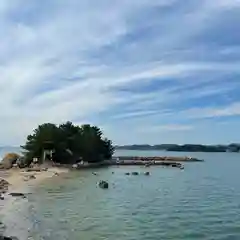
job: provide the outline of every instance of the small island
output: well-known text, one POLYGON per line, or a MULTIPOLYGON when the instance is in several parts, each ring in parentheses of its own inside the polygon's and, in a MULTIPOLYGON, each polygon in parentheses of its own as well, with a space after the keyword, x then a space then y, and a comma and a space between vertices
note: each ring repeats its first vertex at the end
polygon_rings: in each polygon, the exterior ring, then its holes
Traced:
POLYGON ((54 124, 50 123, 46 123, 39 126, 33 132, 33 134, 29 135, 27 138, 26 144, 22 147, 24 151, 24 156, 26 164, 28 165, 32 162, 34 158, 40 159, 42 161, 49 160, 55 163, 64 164, 74 164, 79 162, 83 162, 96 163, 111 159, 114 152, 114 149, 110 140, 104 137, 103 133, 99 127, 87 124, 80 126, 75 125, 71 122, 67 122, 58 126, 54 124))
POLYGON ((105 137, 100 128, 86 124, 81 126, 75 125, 71 122, 68 122, 58 125, 51 123, 45 123, 37 127, 33 132, 33 133, 27 136, 26 143, 22 146, 23 152, 23 156, 13 153, 11 153, 6 156, 0 164, 0 169, 9 169, 14 166, 20 168, 27 168, 29 172, 34 168, 44 165, 57 167, 61 167, 78 169, 94 167, 98 167, 122 165, 143 165, 147 164, 156 165, 165 165, 167 161, 174 165, 174 162, 195 162, 203 160, 190 157, 181 157, 159 156, 152 157, 128 156, 113 156, 115 149, 144 150, 155 150, 178 151, 207 151, 211 152, 220 151, 225 151, 225 148, 200 145, 173 145, 175 144, 148 145, 113 146, 112 141, 105 137))

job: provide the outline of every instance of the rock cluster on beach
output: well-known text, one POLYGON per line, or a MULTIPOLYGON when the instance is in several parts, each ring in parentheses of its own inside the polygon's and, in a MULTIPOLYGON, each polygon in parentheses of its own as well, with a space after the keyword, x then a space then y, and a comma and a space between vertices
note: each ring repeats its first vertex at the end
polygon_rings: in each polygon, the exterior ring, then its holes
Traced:
POLYGON ((17 161, 20 157, 21 156, 15 153, 9 153, 5 155, 0 164, 0 168, 3 169, 8 169, 12 168, 14 164, 16 164, 17 161))

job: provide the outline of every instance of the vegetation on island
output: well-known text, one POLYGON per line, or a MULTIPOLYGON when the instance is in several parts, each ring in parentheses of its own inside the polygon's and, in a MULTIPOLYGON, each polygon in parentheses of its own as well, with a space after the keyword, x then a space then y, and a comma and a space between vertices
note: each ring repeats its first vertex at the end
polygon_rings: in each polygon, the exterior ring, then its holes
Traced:
POLYGON ((35 158, 41 159, 43 156, 43 150, 53 150, 52 160, 57 163, 66 164, 72 164, 77 162, 81 160, 84 161, 93 163, 100 162, 111 158, 113 154, 114 150, 113 146, 111 141, 103 136, 103 132, 96 126, 92 126, 88 124, 80 126, 75 125, 71 122, 67 122, 60 125, 50 123, 46 123, 38 126, 33 132, 33 133, 27 136, 27 140, 24 146, 20 146, 25 150, 25 157, 28 163, 29 163, 35 158))
POLYGON ((146 144, 140 145, 129 145, 119 146, 115 146, 116 149, 135 150, 161 150, 170 151, 189 152, 240 152, 240 144, 234 143, 233 144, 225 145, 211 145, 191 144, 180 145, 176 144, 168 144, 150 145, 146 144))

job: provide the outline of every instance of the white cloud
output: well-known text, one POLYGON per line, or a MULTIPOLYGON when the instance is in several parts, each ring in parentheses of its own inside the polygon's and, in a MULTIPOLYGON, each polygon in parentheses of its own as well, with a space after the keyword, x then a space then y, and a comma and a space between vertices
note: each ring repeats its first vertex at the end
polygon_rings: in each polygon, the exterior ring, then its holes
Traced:
MULTIPOLYGON (((162 57, 178 48, 182 43, 186 43, 205 27, 205 16, 209 14, 205 6, 191 10, 191 14, 187 15, 185 11, 162 18, 155 16, 157 22, 163 22, 162 34, 158 34, 151 39, 147 34, 131 40, 133 48, 128 49, 128 42, 124 46, 120 44, 141 27, 136 19, 142 18, 148 9, 154 6, 166 8, 175 5, 176 0, 168 1, 164 0, 153 3, 145 0, 121 1, 97 1, 93 3, 88 1, 54 1, 33 2, 29 5, 22 0, 2 0, 0 4, 0 105, 1 109, 0 116, 0 144, 17 144, 22 142, 27 134, 38 124, 51 121, 56 123, 68 120, 73 120, 83 122, 93 118, 104 111, 113 111, 122 104, 132 106, 132 112, 122 112, 118 115, 113 113, 108 116, 110 119, 133 118, 157 114, 168 116, 165 106, 174 102, 193 98, 197 96, 208 96, 225 92, 229 89, 224 87, 216 89, 208 87, 206 78, 198 81, 193 78, 199 74, 240 74, 239 63, 235 61, 221 62, 209 60, 197 61, 193 58, 189 60, 166 59, 162 57), (157 78, 159 82, 167 80, 173 83, 179 82, 182 87, 169 87, 160 90, 126 94, 116 91, 120 87, 133 87, 140 86, 144 83, 150 83, 157 78), (194 86, 205 81, 206 85, 204 92, 193 91, 181 97, 181 92, 191 85, 194 86), (147 109, 151 104, 155 104, 160 109, 147 109), (151 58, 153 54, 160 55, 157 59, 151 58), (105 49, 115 47, 105 53, 105 49), (138 104, 138 110, 134 109, 138 104), (108 53, 110 57, 104 56, 108 53)), ((174 124, 157 128, 162 131, 188 130, 189 126, 174 124)), ((229 115, 238 114, 237 105, 229 109, 216 110, 215 114, 229 115)), ((225 6, 226 1, 220 1, 219 6, 225 6)), ((206 111, 205 115, 211 114, 212 108, 206 111)))
POLYGON ((151 126, 147 128, 142 128, 138 130, 141 132, 149 132, 147 133, 156 132, 154 133, 159 132, 169 132, 174 131, 172 132, 183 131, 189 131, 195 128, 191 125, 172 124, 168 124, 170 125, 153 126, 151 126))
POLYGON ((216 107, 206 107, 192 108, 174 113, 171 114, 177 114, 179 118, 191 119, 198 119, 209 118, 222 117, 235 116, 239 116, 240 114, 240 102, 235 102, 228 105, 216 107))

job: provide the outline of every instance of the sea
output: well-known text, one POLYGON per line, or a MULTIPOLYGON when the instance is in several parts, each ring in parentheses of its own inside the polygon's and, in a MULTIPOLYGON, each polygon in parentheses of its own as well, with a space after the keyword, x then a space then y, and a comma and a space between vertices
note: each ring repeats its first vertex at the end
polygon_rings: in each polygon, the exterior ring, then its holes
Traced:
MULTIPOLYGON (((186 163, 184 170, 159 166, 146 168, 140 166, 132 167, 112 167, 95 170, 99 175, 93 175, 91 170, 74 171, 45 181, 29 190, 28 199, 18 199, 5 209, 0 216, 0 220, 5 226, 3 231, 5 235, 14 236, 21 240, 31 239, 36 240, 76 240, 80 239, 87 240, 177 240, 194 240, 198 239, 211 240, 240 240, 240 153, 198 153, 151 151, 131 151, 119 150, 114 155, 165 156, 190 156, 206 160, 202 162, 186 163), (105 180, 109 182, 109 189, 99 189, 96 184, 99 180, 105 180), (150 175, 126 176, 125 172, 137 171, 142 173, 149 170, 150 175)), ((6 208, 2 203, 2 209, 6 208)))

